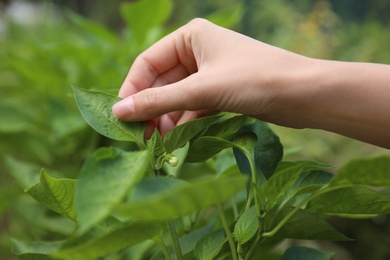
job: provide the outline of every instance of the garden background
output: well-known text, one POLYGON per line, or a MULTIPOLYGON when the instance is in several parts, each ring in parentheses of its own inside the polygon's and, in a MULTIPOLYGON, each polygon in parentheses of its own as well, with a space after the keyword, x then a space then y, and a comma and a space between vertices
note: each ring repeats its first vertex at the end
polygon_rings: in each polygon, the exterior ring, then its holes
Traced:
MULTIPOLYGON (((56 239, 70 233, 67 224, 53 217, 51 212, 22 192, 25 188, 36 182, 42 167, 57 173, 57 177, 73 178, 87 156, 99 146, 120 145, 99 135, 86 124, 78 112, 71 88, 73 86, 116 93, 135 57, 159 38, 196 17, 202 17, 270 44, 315 58, 370 62, 390 63, 390 2, 383 0, 340 1, 334 0, 242 0, 220 0, 206 1, 184 0, 143 0, 154 4, 142 10, 137 17, 127 15, 124 3, 133 1, 119 1, 66 0, 60 1, 0 1, 0 259, 16 259, 10 251, 12 237, 24 240, 56 239)), ((389 154, 389 151, 334 134, 316 130, 297 130, 273 126, 291 159, 315 160, 340 167, 352 158, 382 154, 389 154)), ((328 247, 336 248, 340 252, 339 257, 367 259, 383 259, 390 254, 390 221, 386 215, 367 220, 351 220, 335 219, 331 222, 344 233, 357 239, 353 242, 333 243, 328 247)))

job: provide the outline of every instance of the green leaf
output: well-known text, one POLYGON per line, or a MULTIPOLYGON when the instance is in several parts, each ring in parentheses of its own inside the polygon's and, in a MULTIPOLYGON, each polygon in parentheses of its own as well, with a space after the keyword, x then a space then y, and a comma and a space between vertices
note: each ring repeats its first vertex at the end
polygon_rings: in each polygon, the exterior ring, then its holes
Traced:
POLYGON ((310 212, 330 214, 346 214, 351 216, 354 214, 360 215, 361 214, 390 214, 390 197, 379 193, 366 187, 358 186, 353 187, 346 187, 327 191, 314 198, 309 202, 306 208, 310 212))
POLYGON ((265 187, 265 192, 270 202, 271 206, 276 202, 279 196, 283 195, 286 190, 296 181, 303 171, 316 170, 320 170, 324 169, 329 168, 329 166, 321 163, 310 161, 299 161, 297 162, 284 162, 279 165, 277 169, 275 174, 269 179, 265 187))
POLYGON ((213 232, 209 233, 204 236, 196 243, 194 251, 196 259, 199 260, 212 260, 219 252, 222 248, 225 242, 225 233, 223 229, 220 229, 213 232))
POLYGON ((222 27, 227 28, 233 28, 240 23, 242 17, 244 13, 243 3, 236 3, 234 6, 227 9, 218 10, 214 12, 210 15, 206 17, 206 19, 222 27))
POLYGON ((118 96, 100 92, 91 91, 73 87, 73 89, 79 109, 86 122, 99 133, 109 138, 120 141, 129 141, 136 142, 138 145, 143 146, 143 138, 145 126, 144 122, 127 122, 117 119, 112 112, 112 106, 116 103, 121 100, 118 96))
POLYGON ((256 233, 259 228, 259 219, 257 218, 256 207, 254 206, 247 210, 240 216, 235 225, 234 230, 234 235, 237 242, 241 245, 242 245, 251 239, 256 233))
MULTIPOLYGON (((327 221, 320 217, 305 210, 299 209, 282 227, 275 235, 276 237, 296 239, 323 240, 333 240, 342 241, 351 240, 344 235, 340 233, 331 225, 327 221)), ((275 226, 291 211, 295 208, 290 206, 285 206, 278 212, 273 216, 269 216, 272 220, 273 225, 271 226, 275 226)))
POLYGON ((24 242, 14 239, 12 239, 12 252, 20 257, 20 259, 27 260, 49 260, 53 259, 48 255, 51 253, 55 251, 59 248, 62 243, 62 241, 50 242, 34 241, 36 242, 24 242))
POLYGON ((172 1, 168 0, 141 0, 134 2, 128 3, 124 3, 120 6, 120 10, 123 17, 132 31, 136 40, 140 43, 144 43, 148 35, 154 28, 162 25, 169 18, 172 11, 172 1))
POLYGON ((148 143, 148 148, 150 152, 153 156, 154 165, 155 169, 160 169, 165 161, 165 159, 163 155, 165 154, 165 148, 163 145, 163 141, 160 134, 156 128, 149 142, 148 143))
MULTIPOLYGON (((100 24, 92 22, 92 20, 86 19, 83 17, 73 12, 68 12, 66 13, 68 18, 79 27, 81 28, 92 35, 100 38, 101 39, 106 41, 113 45, 117 44, 117 39, 116 35, 106 28, 100 24)), ((102 42, 101 40, 98 42, 102 42)))
POLYGON ((281 160, 283 156, 283 147, 280 142, 279 138, 271 129, 265 122, 260 121, 256 121, 253 125, 254 131, 259 139, 254 148, 254 157, 256 170, 264 175, 267 180, 274 174, 278 164, 281 160))
POLYGON ((283 201, 286 202, 292 198, 298 195, 306 193, 311 193, 317 190, 323 186, 329 183, 334 176, 334 174, 321 170, 311 170, 307 171, 303 171, 298 177, 295 181, 284 193, 283 197, 283 201))
POLYGON ((71 219, 72 220, 76 220, 76 213, 74 199, 74 195, 75 185, 76 181, 72 179, 56 179, 51 177, 43 170, 41 170, 40 183, 39 183, 27 189, 24 191, 42 204, 54 211, 71 219))
POLYGON ((111 212, 113 208, 117 206, 135 184, 139 182, 144 175, 148 162, 148 155, 147 151, 133 152, 126 152, 116 148, 101 148, 94 153, 85 163, 82 168, 76 186, 76 207, 78 215, 79 231, 80 234, 87 230, 108 216, 111 212))
POLYGON ((142 242, 146 240, 153 239, 162 235, 162 227, 160 223, 142 222, 135 222, 128 224, 123 224, 111 218, 91 230, 90 234, 86 234, 87 239, 83 238, 79 239, 72 243, 66 245, 58 251, 51 254, 52 256, 65 259, 80 260, 95 259, 142 242))
POLYGON ((40 174, 39 176, 40 169, 41 168, 37 166, 30 163, 28 163, 21 161, 9 156, 5 156, 5 164, 11 175, 16 179, 20 186, 24 189, 33 185, 34 185, 39 182, 40 174))
POLYGON ((212 116, 204 117, 198 119, 192 120, 176 127, 172 129, 168 132, 164 138, 164 145, 167 153, 171 153, 175 150, 185 145, 189 141, 203 130, 212 123, 222 116, 219 115, 212 116))
POLYGON ((213 124, 208 127, 202 135, 203 138, 205 136, 218 137, 222 139, 227 139, 231 137, 236 134, 239 129, 249 120, 247 116, 243 115, 239 115, 226 119, 225 119, 220 122, 213 123, 213 124))
POLYGON ((329 186, 343 186, 360 185, 375 186, 379 187, 384 186, 390 186, 390 156, 381 156, 380 157, 357 159, 351 161, 338 171, 338 172, 333 179, 329 184, 329 186))
POLYGON ((168 219, 186 215, 195 211, 226 201, 237 193, 245 186, 247 179, 245 176, 238 175, 220 178, 212 178, 208 177, 195 180, 190 183, 171 178, 158 177, 145 179, 136 186, 131 201, 119 207, 117 211, 125 218, 152 219, 168 219), (163 185, 159 184, 163 181, 163 185))
MULTIPOLYGON (((263 186, 265 184, 265 180, 271 177, 275 170, 283 155, 283 148, 278 138, 269 127, 267 124, 261 121, 255 121, 255 123, 248 125, 246 125, 240 129, 240 134, 235 139, 235 143, 243 148, 247 158, 250 154, 250 159, 254 165, 256 181, 259 186, 263 186)), ((249 161, 245 162, 245 158, 241 152, 234 149, 235 156, 242 172, 252 175, 250 167, 249 161)))
POLYGON ((188 153, 186 158, 186 162, 191 163, 202 162, 212 157, 220 152, 225 149, 230 148, 235 146, 235 144, 229 141, 216 137, 206 136, 202 136, 192 142, 189 148, 188 153))
POLYGON ((326 252, 311 248, 299 246, 291 246, 286 250, 281 259, 284 260, 302 260, 306 259, 315 260, 331 260, 331 257, 335 254, 332 252, 326 252))

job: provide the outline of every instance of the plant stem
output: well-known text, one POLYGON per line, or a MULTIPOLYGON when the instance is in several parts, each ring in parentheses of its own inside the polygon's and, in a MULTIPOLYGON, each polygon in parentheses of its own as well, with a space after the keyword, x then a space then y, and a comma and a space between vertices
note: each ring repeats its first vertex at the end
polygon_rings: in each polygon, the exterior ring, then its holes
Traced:
POLYGON ((159 238, 154 240, 157 244, 158 244, 162 251, 164 255, 166 260, 171 260, 171 258, 167 248, 164 242, 159 238))
POLYGON ((221 204, 217 204, 217 209, 223 226, 228 240, 231 251, 232 257, 233 260, 238 260, 237 255, 237 253, 234 240, 231 234, 226 218, 222 208, 221 204))
POLYGON ((170 233, 173 246, 176 257, 177 260, 182 260, 183 258, 180 246, 179 241, 174 224, 172 219, 168 219, 167 222, 168 228, 170 233))

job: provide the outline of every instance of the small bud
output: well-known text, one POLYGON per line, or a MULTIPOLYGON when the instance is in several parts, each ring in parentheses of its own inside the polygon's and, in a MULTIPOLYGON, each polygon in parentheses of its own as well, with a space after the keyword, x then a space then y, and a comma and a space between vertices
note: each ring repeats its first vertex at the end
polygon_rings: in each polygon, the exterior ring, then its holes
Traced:
POLYGON ((166 158, 165 158, 168 163, 173 167, 177 166, 179 162, 179 159, 175 156, 171 154, 166 155, 166 158))

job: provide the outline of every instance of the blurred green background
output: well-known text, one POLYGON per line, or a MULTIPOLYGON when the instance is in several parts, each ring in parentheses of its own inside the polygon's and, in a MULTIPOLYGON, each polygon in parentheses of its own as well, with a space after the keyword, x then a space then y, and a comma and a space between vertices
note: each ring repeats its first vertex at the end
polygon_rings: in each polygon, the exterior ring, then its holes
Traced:
MULTIPOLYGON (((11 236, 23 240, 35 240, 60 238, 72 232, 72 226, 45 209, 23 193, 23 189, 36 182, 41 168, 48 169, 57 176, 74 177, 84 159, 100 145, 122 145, 108 140, 98 135, 85 124, 77 109, 70 85, 116 93, 135 57, 159 38, 196 17, 202 17, 260 40, 301 54, 317 58, 351 61, 390 63, 390 2, 383 0, 338 1, 322 0, 214 0, 206 1, 184 0, 143 0, 148 8, 139 13, 139 17, 129 16, 125 5, 134 1, 59 0, 55 1, 0 1, 0 259, 16 259, 10 252, 11 236), (155 16, 155 9, 159 9, 159 15, 155 16)), ((334 134, 316 130, 297 130, 273 126, 285 147, 287 159, 299 159, 316 160, 340 167, 352 158, 382 154, 389 154, 389 151, 334 134)), ((371 220, 332 220, 337 227, 357 240, 349 243, 322 243, 315 246, 325 249, 338 250, 339 259, 385 259, 389 257, 390 223, 386 215, 371 220)))

